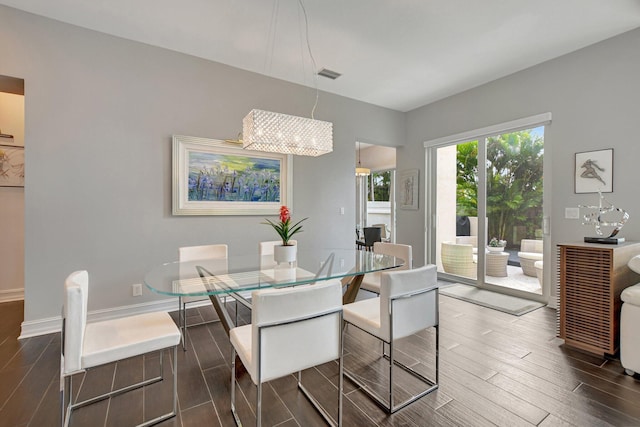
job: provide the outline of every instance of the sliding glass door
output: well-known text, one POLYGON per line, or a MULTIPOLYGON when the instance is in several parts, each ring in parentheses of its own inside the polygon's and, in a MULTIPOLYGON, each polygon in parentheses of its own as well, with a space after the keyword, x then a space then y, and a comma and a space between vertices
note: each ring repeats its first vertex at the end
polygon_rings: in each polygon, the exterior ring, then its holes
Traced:
POLYGON ((544 125, 511 131, 485 135, 475 138, 429 147, 429 164, 432 195, 428 208, 433 238, 430 254, 431 262, 435 263, 442 278, 514 294, 543 295, 543 254, 544 250, 543 215, 544 125))

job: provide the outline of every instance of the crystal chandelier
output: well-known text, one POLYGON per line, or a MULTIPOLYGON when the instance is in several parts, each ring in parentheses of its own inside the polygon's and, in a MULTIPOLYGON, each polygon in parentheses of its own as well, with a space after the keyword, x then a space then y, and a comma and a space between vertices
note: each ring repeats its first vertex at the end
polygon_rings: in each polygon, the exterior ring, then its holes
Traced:
POLYGON ((243 148, 261 151, 310 156, 319 156, 333 151, 332 123, 313 119, 254 109, 243 119, 243 148))
MULTIPOLYGON (((314 70, 314 78, 316 93, 316 99, 311 114, 311 118, 300 117, 256 109, 251 110, 243 119, 243 149, 309 156, 319 156, 333 151, 333 123, 314 119, 314 113, 318 100, 317 74, 314 70)), ((305 22, 307 47, 313 66, 313 70, 317 69, 311 50, 308 38, 308 22, 305 8, 301 0, 298 1, 303 13, 305 22)))

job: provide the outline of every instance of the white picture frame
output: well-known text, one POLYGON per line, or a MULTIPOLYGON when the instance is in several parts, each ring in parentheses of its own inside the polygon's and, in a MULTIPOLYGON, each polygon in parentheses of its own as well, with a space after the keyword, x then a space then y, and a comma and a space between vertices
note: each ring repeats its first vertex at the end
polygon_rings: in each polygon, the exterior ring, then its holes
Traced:
POLYGON ((406 210, 417 210, 419 207, 419 169, 411 169, 400 172, 398 183, 398 194, 399 208, 406 210))
POLYGON ((219 140, 178 135, 172 137, 173 163, 172 215, 279 215, 280 206, 292 206, 292 162, 291 155, 264 152, 244 149, 239 145, 219 140), (208 185, 202 185, 205 180, 208 185))
POLYGON ((575 194, 588 193, 596 193, 599 191, 602 193, 609 193, 613 192, 613 149, 606 149, 602 150, 575 153, 575 194))
POLYGON ((25 171, 24 147, 18 146, 0 145, 0 187, 24 187, 25 171))

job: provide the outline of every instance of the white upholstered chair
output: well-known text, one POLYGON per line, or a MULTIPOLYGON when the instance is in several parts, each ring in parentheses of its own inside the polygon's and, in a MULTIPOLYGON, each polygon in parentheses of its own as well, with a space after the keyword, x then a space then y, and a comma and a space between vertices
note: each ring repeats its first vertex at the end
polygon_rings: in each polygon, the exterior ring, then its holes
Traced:
MULTIPOLYGON (((195 261, 209 259, 228 259, 228 248, 226 244, 214 244, 208 245, 182 247, 179 248, 179 261, 195 261)), ((219 320, 205 321, 187 325, 186 314, 187 304, 207 303, 211 304, 209 297, 205 296, 189 296, 185 297, 179 296, 179 326, 181 331, 183 350, 186 350, 186 341, 187 337, 186 328, 191 326, 195 326, 213 322, 219 320)), ((204 285, 201 287, 204 289, 204 285)))
POLYGON ((519 260, 524 274, 528 276, 536 277, 535 262, 543 260, 543 240, 527 239, 522 239, 520 251, 518 253, 519 260))
MULTIPOLYGON (((633 375, 640 372, 640 283, 623 289, 621 296, 622 304, 620 318, 620 360, 626 374, 633 375)), ((628 267, 633 271, 640 274, 640 255, 635 255, 628 263, 628 267)))
POLYGON ((344 305, 343 314, 345 322, 358 328, 389 345, 389 380, 387 397, 383 397, 367 386, 351 372, 345 368, 344 375, 361 387, 364 392, 389 413, 393 413, 438 388, 438 345, 439 334, 438 293, 436 265, 429 265, 410 270, 383 272, 381 276, 380 298, 371 298, 344 305), (431 327, 435 327, 435 377, 433 381, 395 359, 395 341, 431 327), (395 403, 394 383, 394 364, 425 383, 427 388, 400 403, 395 403))
MULTIPOLYGON (((379 242, 375 242, 373 248, 373 252, 376 253, 393 256, 404 260, 405 261, 404 265, 393 270, 393 271, 412 269, 412 246, 401 244, 379 242)), ((380 294, 380 274, 383 272, 376 272, 372 273, 364 274, 363 280, 360 287, 371 292, 380 294)))
POLYGON ((474 260, 473 250, 473 246, 469 244, 459 244, 448 242, 442 242, 441 247, 441 259, 444 271, 447 273, 454 274, 460 276, 474 278, 477 276, 477 264, 474 260))
POLYGON ((262 384, 277 378, 298 372, 298 386, 330 424, 334 424, 331 417, 318 403, 304 387, 301 381, 301 370, 339 359, 339 377, 337 425, 341 425, 342 405, 342 300, 341 283, 337 280, 330 280, 314 284, 295 287, 263 289, 252 292, 252 323, 230 329, 230 340, 232 345, 231 408, 236 424, 241 425, 235 409, 236 369, 236 352, 257 388, 256 405, 256 425, 261 427, 262 411, 262 384))
POLYGON ((180 343, 180 332, 170 315, 164 312, 148 313, 103 321, 87 323, 88 285, 89 280, 87 271, 76 271, 69 275, 65 282, 65 293, 63 307, 63 318, 61 348, 61 390, 62 426, 69 426, 72 410, 163 380, 163 355, 165 349, 173 348, 173 408, 165 414, 143 423, 139 426, 149 426, 170 418, 176 415, 177 405, 177 348, 180 343), (78 402, 73 389, 73 376, 95 367, 156 351, 160 351, 160 375, 156 377, 78 402))

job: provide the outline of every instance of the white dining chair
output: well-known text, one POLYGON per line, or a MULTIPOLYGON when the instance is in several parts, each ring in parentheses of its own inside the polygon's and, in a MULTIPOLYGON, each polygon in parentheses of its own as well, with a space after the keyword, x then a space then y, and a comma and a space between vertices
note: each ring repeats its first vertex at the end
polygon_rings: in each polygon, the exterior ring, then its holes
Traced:
POLYGON ((252 292, 252 323, 230 329, 230 340, 232 345, 231 382, 231 410, 237 425, 242 425, 235 407, 236 373, 236 352, 257 388, 255 413, 257 426, 261 427, 262 413, 262 383, 298 372, 298 387, 322 415, 329 424, 340 426, 342 421, 342 299, 341 284, 337 279, 312 284, 295 287, 263 289, 252 292), (334 360, 339 360, 338 412, 335 423, 327 410, 323 408, 303 385, 301 371, 334 360))
POLYGON ((163 355, 165 349, 173 348, 173 404, 170 412, 138 425, 149 426, 175 416, 177 412, 177 348, 180 343, 180 331, 168 313, 162 312, 148 313, 103 321, 87 323, 88 288, 89 280, 87 271, 77 271, 70 274, 64 283, 65 292, 62 315, 61 364, 60 379, 61 391, 62 425, 67 427, 71 421, 72 410, 163 380, 163 355), (159 350, 160 375, 83 401, 77 401, 78 396, 74 396, 73 383, 73 376, 96 367, 159 350))
POLYGON ((345 376, 361 387, 362 391, 388 412, 393 413, 438 388, 439 351, 438 293, 436 265, 429 265, 411 270, 383 272, 381 276, 380 298, 371 298, 344 305, 343 312, 345 322, 358 328, 383 342, 382 356, 388 360, 389 375, 387 396, 384 397, 374 391, 356 376, 354 372, 344 368, 345 376), (395 344, 397 340, 414 334, 431 327, 435 327, 435 380, 431 380, 415 370, 397 360, 395 353, 395 344), (394 380, 394 366, 398 366, 426 384, 427 388, 399 403, 395 403, 394 380), (389 355, 384 354, 385 344, 389 346, 389 355))
MULTIPOLYGON (((387 271, 408 270, 412 268, 412 246, 403 244, 399 244, 379 242, 375 242, 373 248, 374 253, 387 255, 402 259, 405 262, 403 266, 390 270, 384 270, 387 271)), ((381 271, 378 272, 370 273, 364 275, 360 288, 378 294, 380 293, 380 277, 381 271)))
MULTIPOLYGON (((180 262, 191 261, 196 261, 210 259, 228 259, 228 246, 225 244, 213 244, 207 245, 181 247, 178 249, 180 262)), ((187 305, 204 304, 212 304, 208 296, 179 296, 179 323, 182 339, 183 350, 186 351, 187 327, 196 326, 219 321, 217 318, 213 320, 187 324, 186 315, 187 305)), ((203 284, 202 288, 205 288, 203 284)))

